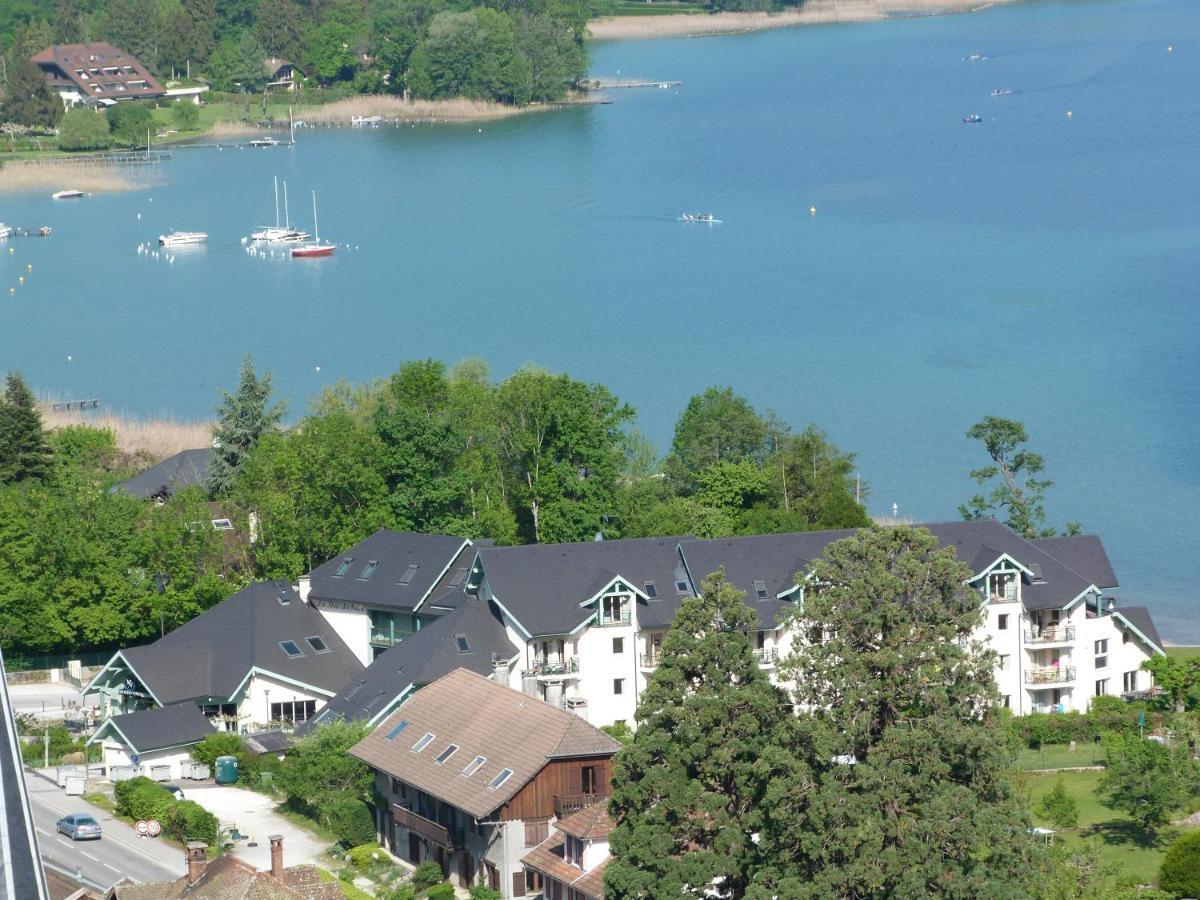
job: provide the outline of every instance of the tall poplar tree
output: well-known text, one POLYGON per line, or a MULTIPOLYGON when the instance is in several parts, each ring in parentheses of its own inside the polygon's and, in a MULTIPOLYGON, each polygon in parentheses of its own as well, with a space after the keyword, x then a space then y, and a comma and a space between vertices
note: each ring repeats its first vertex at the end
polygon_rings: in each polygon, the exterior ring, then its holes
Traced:
POLYGON ((26 479, 43 477, 50 468, 51 452, 47 443, 41 416, 32 393, 18 372, 9 372, 6 378, 4 397, 0 402, 0 484, 18 482, 26 479))
POLYGON ((781 667, 794 683, 793 695, 811 732, 813 785, 800 791, 783 786, 769 798, 761 847, 774 866, 759 878, 767 895, 828 898, 911 897, 1001 898, 1034 896, 1038 850, 1028 835, 1029 815, 1006 778, 1012 758, 999 719, 992 656, 972 636, 982 617, 978 597, 962 586, 971 573, 950 548, 939 550, 936 538, 921 528, 866 529, 827 546, 789 625, 805 639, 781 667))
POLYGON ((716 881, 723 897, 743 897, 760 859, 755 835, 761 830, 760 807, 773 773, 769 762, 793 742, 793 721, 785 693, 771 684, 754 658, 747 633, 755 624, 755 615, 720 571, 704 581, 701 597, 685 599, 672 627, 664 639, 662 661, 649 682, 636 714, 640 725, 633 739, 616 757, 610 808, 617 826, 610 839, 613 857, 605 872, 605 894, 608 899, 706 897, 716 881))
POLYGON ((284 413, 285 405, 281 402, 268 406, 272 391, 270 371, 265 372, 261 377, 256 373, 251 354, 246 354, 241 369, 238 387, 234 394, 226 393, 218 408, 219 422, 214 431, 214 446, 211 454, 208 488, 212 495, 221 495, 228 491, 236 474, 251 451, 263 436, 276 429, 284 413))

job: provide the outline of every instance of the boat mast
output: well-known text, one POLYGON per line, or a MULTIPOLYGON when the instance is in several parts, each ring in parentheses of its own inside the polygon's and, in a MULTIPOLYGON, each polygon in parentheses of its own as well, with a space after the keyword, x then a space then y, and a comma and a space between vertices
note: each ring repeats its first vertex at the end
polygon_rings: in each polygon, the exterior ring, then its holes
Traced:
POLYGON ((317 208, 315 190, 312 192, 314 221, 314 229, 315 241, 318 245, 320 242, 319 231, 319 227, 317 219, 317 208))
POLYGON ((288 212, 288 198, 286 181, 284 181, 284 200, 285 222, 285 227, 290 230, 290 216, 288 212))
POLYGON ((275 176, 274 181, 275 202, 276 224, 276 229, 279 229, 280 225, 279 208, 279 191, 278 176, 275 176))

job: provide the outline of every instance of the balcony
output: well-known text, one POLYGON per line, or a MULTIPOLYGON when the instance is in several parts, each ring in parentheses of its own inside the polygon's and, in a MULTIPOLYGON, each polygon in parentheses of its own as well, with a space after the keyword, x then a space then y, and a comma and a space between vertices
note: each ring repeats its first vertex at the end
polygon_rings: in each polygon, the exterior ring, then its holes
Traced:
POLYGON ((1075 626, 1049 626, 1038 629, 1026 630, 1024 636, 1024 644, 1029 645, 1044 645, 1073 643, 1075 639, 1075 626))
POLYGON ((557 818, 562 818, 594 804, 607 801, 607 796, 602 794, 590 793, 575 795, 555 795, 554 800, 555 814, 557 818))
POLYGON ((652 670, 657 668, 660 664, 662 657, 661 652, 655 653, 641 654, 640 659, 640 668, 644 670, 652 670))
POLYGON ((448 849, 454 849, 463 846, 463 836, 461 830, 453 830, 414 812, 399 804, 392 804, 392 818, 395 823, 407 829, 411 832, 433 843, 448 849))
POLYGON ((560 659, 553 658, 549 660, 539 658, 535 659, 532 666, 528 671, 537 676, 537 678, 551 681, 569 679, 575 679, 579 677, 580 661, 578 657, 565 657, 560 659))
POLYGON ((775 668, 778 663, 778 650, 774 648, 762 648, 753 651, 755 658, 761 667, 775 668))
POLYGON ((410 636, 411 632, 399 630, 393 627, 382 626, 371 626, 369 641, 372 646, 390 647, 410 636))
POLYGON ((1074 666, 1062 666, 1058 667, 1044 667, 1027 669, 1024 673, 1024 683, 1030 685, 1043 685, 1048 686, 1073 683, 1076 678, 1076 671, 1074 666))

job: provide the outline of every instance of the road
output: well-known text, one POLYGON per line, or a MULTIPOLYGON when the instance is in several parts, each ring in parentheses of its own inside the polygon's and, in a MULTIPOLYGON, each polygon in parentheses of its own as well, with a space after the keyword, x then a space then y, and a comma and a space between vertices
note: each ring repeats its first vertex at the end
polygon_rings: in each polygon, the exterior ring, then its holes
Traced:
POLYGON ((133 828, 76 797, 69 797, 56 785, 37 774, 24 770, 42 857, 72 872, 80 869, 86 880, 108 887, 125 875, 139 882, 175 880, 186 872, 183 851, 157 839, 140 839, 133 828), (100 840, 75 842, 57 833, 55 824, 64 814, 87 811, 102 824, 103 836, 100 840))

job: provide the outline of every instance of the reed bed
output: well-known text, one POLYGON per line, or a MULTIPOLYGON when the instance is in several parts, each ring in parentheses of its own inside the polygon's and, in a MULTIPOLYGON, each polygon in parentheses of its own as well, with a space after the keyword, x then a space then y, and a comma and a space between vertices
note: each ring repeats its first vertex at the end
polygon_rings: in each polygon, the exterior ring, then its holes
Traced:
POLYGON ((366 95, 348 98, 319 106, 298 108, 295 115, 309 125, 337 126, 350 124, 352 119, 379 116, 388 121, 474 120, 493 119, 515 115, 536 107, 516 107, 495 102, 460 98, 433 101, 411 100, 389 95, 366 95))
POLYGON ((184 450, 210 446, 215 423, 211 421, 184 421, 162 418, 138 418, 115 413, 86 410, 55 411, 49 404, 44 404, 41 410, 45 427, 51 430, 65 426, 82 424, 90 427, 111 430, 114 434, 118 449, 125 453, 146 455, 157 461, 184 450))
POLYGON ((130 166, 100 161, 79 161, 64 157, 41 160, 18 160, 5 162, 0 169, 0 192, 9 192, 71 188, 93 193, 139 190, 160 182, 162 178, 149 166, 130 166))
POLYGON ((251 123, 236 121, 216 121, 207 132, 207 136, 216 139, 224 139, 242 137, 257 134, 264 130, 251 123))

